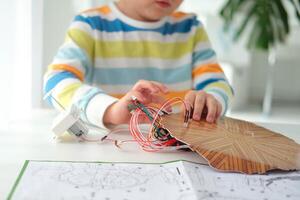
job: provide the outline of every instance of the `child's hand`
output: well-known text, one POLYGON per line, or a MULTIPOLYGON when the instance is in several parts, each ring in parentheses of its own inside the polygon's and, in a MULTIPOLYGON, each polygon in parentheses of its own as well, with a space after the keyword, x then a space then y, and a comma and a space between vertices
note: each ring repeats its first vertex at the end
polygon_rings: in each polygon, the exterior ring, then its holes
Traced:
POLYGON ((126 95, 117 102, 108 107, 104 115, 103 121, 107 126, 108 124, 115 125, 127 123, 129 122, 131 115, 129 111, 128 110, 128 105, 132 103, 132 98, 130 97, 134 96, 137 97, 138 100, 145 105, 152 103, 161 104, 163 104, 166 100, 166 99, 162 97, 163 96, 158 94, 164 93, 164 94, 168 92, 168 90, 166 86, 160 83, 152 81, 140 80, 133 87, 126 95))
POLYGON ((204 91, 197 91, 193 90, 193 91, 188 92, 185 97, 185 102, 186 100, 187 104, 193 106, 194 110, 192 118, 197 121, 199 121, 203 115, 206 117, 206 121, 210 123, 212 123, 216 121, 220 116, 222 111, 222 106, 219 102, 213 95, 209 94, 204 91))

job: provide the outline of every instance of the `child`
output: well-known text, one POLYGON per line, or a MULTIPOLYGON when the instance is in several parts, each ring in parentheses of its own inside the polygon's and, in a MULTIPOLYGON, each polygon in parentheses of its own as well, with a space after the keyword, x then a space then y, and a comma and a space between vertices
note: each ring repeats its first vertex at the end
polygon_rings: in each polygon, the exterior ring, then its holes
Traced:
POLYGON ((156 103, 162 104, 166 99, 173 97, 180 97, 194 107, 193 120, 200 120, 203 110, 207 110, 206 120, 211 123, 215 122, 217 118, 225 113, 232 95, 232 91, 221 68, 217 63, 215 53, 211 47, 203 25, 194 14, 189 14, 175 11, 184 0, 121 0, 102 7, 89 10, 77 15, 68 30, 66 40, 59 50, 44 77, 44 93, 52 93, 48 100, 53 106, 58 107, 55 99, 64 107, 75 104, 84 111, 83 116, 84 120, 97 126, 105 128, 109 125, 116 125, 129 122, 130 114, 127 109, 127 105, 131 102, 131 95, 136 96, 143 104, 156 103))

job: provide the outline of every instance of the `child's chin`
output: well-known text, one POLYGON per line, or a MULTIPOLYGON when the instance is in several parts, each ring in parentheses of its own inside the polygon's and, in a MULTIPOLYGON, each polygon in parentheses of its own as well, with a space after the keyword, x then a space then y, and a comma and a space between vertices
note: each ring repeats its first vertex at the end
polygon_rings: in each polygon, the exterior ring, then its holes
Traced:
POLYGON ((146 16, 145 21, 150 22, 156 22, 161 20, 165 15, 159 16, 155 15, 158 17, 147 17, 146 16))
POLYGON ((162 19, 163 18, 169 14, 165 12, 160 10, 155 10, 153 13, 152 17, 151 15, 151 20, 154 21, 158 21, 162 19), (153 17, 154 16, 156 17, 153 17))

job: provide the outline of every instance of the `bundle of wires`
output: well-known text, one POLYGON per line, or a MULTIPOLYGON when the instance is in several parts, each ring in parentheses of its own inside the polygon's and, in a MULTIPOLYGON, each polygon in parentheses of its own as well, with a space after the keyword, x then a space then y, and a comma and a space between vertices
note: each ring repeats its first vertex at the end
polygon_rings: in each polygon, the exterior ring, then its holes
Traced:
MULTIPOLYGON (((158 108, 153 106, 146 106, 139 102, 136 97, 132 97, 132 104, 129 106, 132 116, 129 123, 129 130, 132 136, 133 136, 133 140, 128 140, 120 141, 110 138, 109 135, 115 133, 123 132, 125 128, 118 128, 111 131, 108 135, 101 139, 101 141, 110 141, 114 142, 117 147, 121 148, 122 144, 132 142, 137 142, 141 147, 145 151, 150 152, 167 151, 171 151, 181 149, 185 149, 189 148, 189 146, 177 140, 171 134, 169 130, 165 128, 161 122, 162 120, 162 116, 170 114, 165 110, 178 104, 183 104, 184 108, 184 117, 183 126, 187 126, 189 118, 193 109, 186 104, 182 99, 178 98, 172 98, 165 102, 162 106, 158 108), (145 122, 145 118, 150 126, 148 130, 142 129, 141 127, 145 122)), ((81 139, 85 141, 100 141, 90 139, 85 136, 82 136, 81 139)))
POLYGON ((175 150, 179 149, 188 148, 188 146, 181 142, 175 139, 171 134, 169 130, 165 128, 161 122, 163 115, 170 114, 165 111, 166 108, 174 106, 176 104, 182 103, 185 109, 184 118, 185 119, 184 123, 189 123, 186 120, 189 115, 190 109, 188 109, 186 103, 182 99, 178 98, 174 98, 167 101, 159 108, 153 107, 149 107, 145 106, 139 102, 136 98, 133 98, 133 103, 136 108, 132 112, 132 116, 130 121, 129 128, 131 134, 136 142, 141 146, 143 150, 150 152, 163 151, 175 150), (148 131, 143 131, 145 130, 140 129, 140 118, 144 119, 146 117, 150 120, 151 125, 148 131))

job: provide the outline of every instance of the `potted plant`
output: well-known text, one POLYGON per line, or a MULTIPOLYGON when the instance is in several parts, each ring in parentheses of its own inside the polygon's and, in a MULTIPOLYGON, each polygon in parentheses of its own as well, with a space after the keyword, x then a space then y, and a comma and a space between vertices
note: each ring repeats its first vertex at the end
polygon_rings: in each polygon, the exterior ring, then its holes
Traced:
POLYGON ((220 12, 221 17, 225 20, 225 30, 234 24, 237 27, 234 35, 233 40, 236 41, 244 34, 246 34, 247 40, 247 47, 250 49, 261 50, 268 53, 269 56, 268 63, 269 61, 267 82, 263 106, 263 110, 264 114, 270 114, 273 89, 273 67, 276 61, 276 46, 284 44, 290 32, 291 27, 290 24, 290 17, 292 13, 287 13, 286 4, 291 4, 299 21, 300 21, 300 0, 226 0, 225 3, 220 12))

